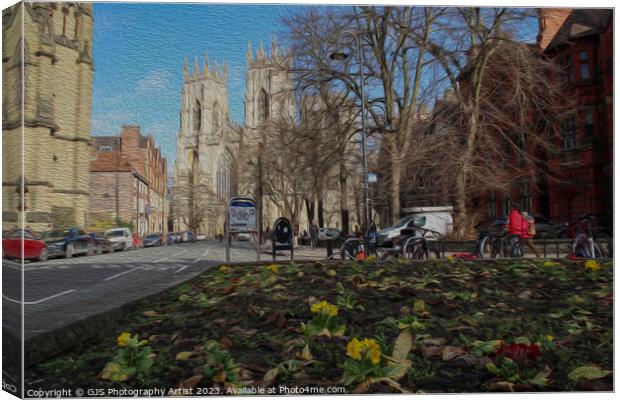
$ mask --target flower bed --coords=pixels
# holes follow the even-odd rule
[[[444,392],[612,390],[613,291],[612,263],[528,260],[479,262],[456,260],[418,263],[316,263],[251,266],[223,266],[164,293],[154,301],[140,303],[129,317],[96,339],[25,371],[27,387],[48,388],[177,388],[177,394],[224,394],[236,389],[263,388],[263,393],[278,393],[279,387],[345,387],[347,392]]]

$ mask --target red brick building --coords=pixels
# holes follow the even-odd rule
[[[583,213],[595,213],[602,225],[611,226],[613,210],[613,22],[613,9],[540,9],[538,43],[546,55],[557,61],[563,69],[563,78],[566,84],[566,96],[575,100],[574,108],[564,115],[560,127],[560,135],[557,139],[558,152],[549,156],[549,176],[546,195],[542,197],[541,211],[555,221],[569,220]]]
[[[135,231],[142,235],[151,232],[167,232],[167,222],[168,207],[166,177],[167,163],[156,146],[152,136],[143,136],[138,126],[123,126],[120,136],[95,136],[91,152],[90,181],[91,192],[90,199],[90,225],[101,223],[116,223],[117,215],[121,221],[132,223]]]

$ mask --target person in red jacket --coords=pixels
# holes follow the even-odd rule
[[[506,228],[511,236],[515,236],[520,237],[522,233],[523,223],[523,218],[522,214],[514,204],[512,204],[511,211],[509,215],[508,222]]]
[[[537,258],[541,258],[532,240],[536,233],[535,224],[534,218],[529,215],[526,211],[522,211],[522,227],[520,237],[521,242],[527,245],[532,252],[536,255]]]

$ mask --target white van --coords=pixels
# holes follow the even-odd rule
[[[113,250],[125,250],[133,248],[133,242],[131,230],[128,228],[116,228],[108,230],[103,234],[112,244]]]

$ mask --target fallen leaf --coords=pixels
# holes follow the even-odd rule
[[[144,312],[143,315],[147,317],[156,317],[160,315],[160,314],[153,310],[149,310]]]
[[[182,389],[185,388],[194,388],[199,384],[203,377],[202,373],[191,377],[181,382],[179,386],[177,387]]]
[[[219,342],[221,346],[222,347],[226,349],[229,349],[233,347],[233,343],[232,342],[229,338],[225,337],[221,339],[220,340]]]
[[[394,348],[392,354],[392,358],[399,360],[405,360],[411,350],[412,346],[413,338],[411,333],[407,329],[399,334],[395,341]]]
[[[441,355],[442,353],[443,347],[439,346],[421,346],[420,350],[424,358],[428,358]]]
[[[444,346],[442,352],[442,360],[444,361],[448,361],[458,356],[461,356],[466,354],[466,352],[461,347],[449,346]]]
[[[262,386],[271,386],[275,381],[279,373],[279,367],[275,367],[266,372],[262,380]]]
[[[190,351],[182,351],[184,352],[180,352],[176,355],[175,359],[181,361],[186,360],[194,353]]]

